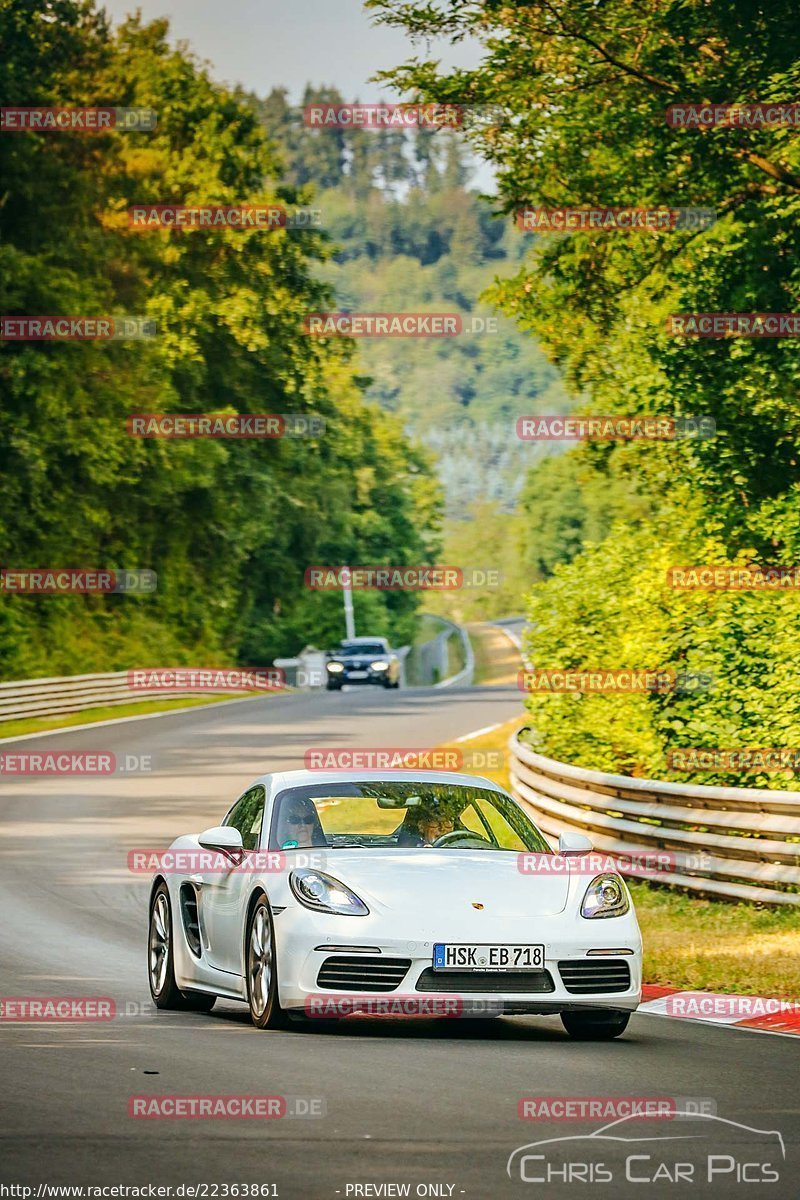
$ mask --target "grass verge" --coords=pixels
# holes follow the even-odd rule
[[[138,716],[170,711],[176,709],[207,705],[230,699],[279,694],[271,692],[255,692],[246,694],[238,693],[178,698],[171,700],[162,699],[83,709],[77,712],[42,718],[24,718],[0,723],[0,738],[19,737],[27,734],[48,732],[68,728],[73,726],[131,716]]]
[[[475,683],[492,686],[515,683],[520,665],[519,653],[512,640],[497,627],[484,623],[471,623],[465,627],[472,644],[475,661]]]

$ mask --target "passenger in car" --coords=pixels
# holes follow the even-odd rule
[[[315,807],[309,799],[290,799],[283,807],[280,814],[278,832],[278,844],[283,848],[306,848],[328,845]]]

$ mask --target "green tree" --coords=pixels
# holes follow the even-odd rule
[[[613,525],[623,520],[635,525],[651,516],[652,503],[647,494],[640,491],[636,477],[626,473],[618,465],[620,455],[606,455],[599,459],[582,448],[546,457],[527,473],[520,497],[519,506],[526,530],[523,555],[535,579],[550,576],[557,564],[571,561],[587,543],[599,543],[605,539]]]
[[[784,0],[711,0],[703,4],[664,0],[636,8],[624,0],[543,0],[507,5],[445,1],[436,7],[402,0],[367,0],[369,8],[418,37],[478,38],[485,51],[476,69],[445,72],[434,61],[416,61],[387,74],[393,81],[429,102],[496,106],[469,135],[497,172],[500,206],[509,216],[522,205],[712,209],[717,217],[712,226],[623,234],[590,227],[564,236],[538,235],[515,276],[498,281],[491,295],[506,313],[535,335],[590,412],[643,415],[706,415],[716,420],[717,436],[656,445],[632,444],[610,456],[607,512],[598,531],[619,513],[605,540],[592,545],[588,521],[595,509],[594,483],[577,491],[579,457],[536,469],[525,494],[532,520],[549,520],[543,569],[560,556],[572,560],[531,592],[532,657],[543,666],[636,666],[713,663],[719,680],[710,694],[670,697],[556,696],[530,699],[544,748],[595,766],[664,774],[669,744],[796,745],[794,661],[795,606],[785,594],[681,598],[667,589],[662,571],[669,562],[762,560],[795,563],[800,549],[800,445],[797,356],[791,339],[676,337],[666,325],[670,314],[701,312],[793,312],[800,283],[800,149],[792,128],[724,123],[711,128],[672,128],[665,118],[668,105],[783,102],[795,97],[800,79],[794,9]],[[561,489],[548,513],[530,494],[550,473]],[[635,477],[647,510],[630,512],[625,480]]]
[[[800,478],[800,458],[796,451],[797,361],[791,339],[677,339],[665,332],[667,314],[696,311],[792,311],[800,280],[797,215],[800,204],[800,148],[791,128],[717,127],[709,130],[669,127],[666,108],[698,100],[713,102],[782,101],[794,95],[800,80],[794,10],[786,0],[689,4],[666,0],[635,9],[625,0],[611,0],[599,11],[593,0],[545,0],[502,6],[447,1],[435,8],[399,0],[368,0],[367,7],[417,36],[477,37],[486,46],[483,60],[477,68],[443,73],[435,61],[416,62],[383,74],[428,102],[492,105],[494,118],[474,125],[470,137],[497,172],[501,208],[510,214],[523,204],[711,208],[719,219],[710,229],[622,235],[596,229],[539,238],[518,276],[498,284],[493,296],[506,312],[535,333],[574,389],[608,411],[641,413],[657,408],[680,415],[702,412],[717,417],[719,437],[692,444],[673,459],[675,472],[691,471],[727,512],[732,537],[741,528],[741,506],[777,494]]]
[[[0,467],[5,482],[0,510],[0,561],[9,566],[149,567],[158,573],[158,592],[149,596],[0,597],[0,669],[5,677],[117,668],[173,660],[203,662],[247,656],[254,663],[297,649],[298,631],[328,630],[329,599],[304,588],[304,568],[318,561],[415,561],[435,554],[438,498],[426,458],[364,397],[349,345],[302,335],[303,316],[335,302],[317,274],[327,252],[319,234],[286,230],[131,230],[125,213],[132,203],[269,203],[301,194],[277,184],[278,168],[252,103],[216,84],[185,50],[170,47],[167,22],[126,21],[113,34],[92,5],[64,0],[3,0],[4,96],[26,104],[143,106],[159,113],[155,133],[18,133],[0,139],[7,199],[0,209],[0,292],[4,314],[137,314],[156,320],[158,337],[131,343],[5,343],[0,351]],[[269,441],[146,441],[127,436],[125,421],[130,412],[314,413],[327,423],[323,436]],[[390,635],[406,631],[417,598],[380,596],[374,600]]]

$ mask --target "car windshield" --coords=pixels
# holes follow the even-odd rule
[[[269,844],[271,849],[296,849],[312,847],[345,848],[369,847],[389,850],[430,846],[455,850],[531,851],[552,854],[549,844],[516,803],[503,793],[475,786],[418,781],[382,780],[315,784],[288,789],[278,796],[273,810]]]
[[[334,652],[336,657],[351,656],[372,656],[385,655],[387,650],[379,643],[365,643],[356,645],[344,645]]]

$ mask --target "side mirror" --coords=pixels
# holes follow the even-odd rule
[[[591,852],[593,847],[591,840],[585,835],[578,833],[563,833],[559,836],[558,851],[559,855],[582,854]]]
[[[216,850],[220,851],[233,859],[237,858],[244,853],[242,837],[238,829],[228,826],[220,826],[207,829],[198,836],[199,845],[205,849]]]

